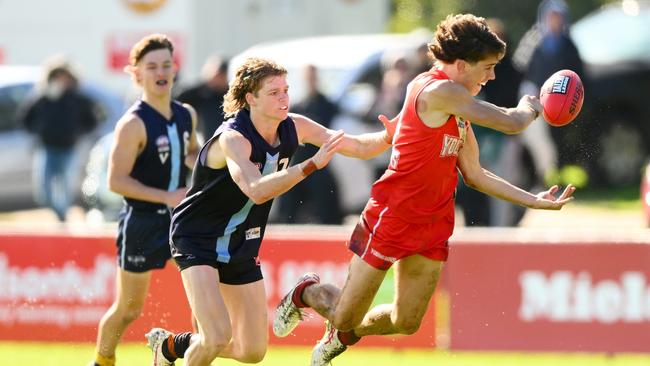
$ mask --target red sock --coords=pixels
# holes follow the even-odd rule
[[[308,307],[310,306],[304,302],[302,298],[302,295],[306,287],[317,283],[317,281],[313,280],[309,280],[301,283],[296,287],[293,293],[292,297],[292,301],[295,306],[299,308],[303,308]]]
[[[344,332],[340,331],[338,333],[338,338],[340,342],[344,345],[349,346],[356,344],[360,339],[362,337],[358,337],[354,332],[354,330]]]

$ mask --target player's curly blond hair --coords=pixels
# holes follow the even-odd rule
[[[272,61],[260,58],[248,58],[237,70],[234,78],[230,83],[229,89],[227,93],[224,97],[223,110],[227,117],[233,116],[242,109],[249,108],[246,98],[246,94],[250,92],[256,95],[262,86],[262,81],[269,76],[281,76],[287,74],[287,70],[283,67]]]

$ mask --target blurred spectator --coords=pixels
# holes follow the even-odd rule
[[[413,76],[413,72],[405,56],[401,54],[397,55],[389,53],[385,54],[386,60],[384,61],[385,67],[379,91],[375,104],[371,110],[370,115],[375,116],[382,114],[386,116],[396,116],[400,111],[405,98],[407,86]]]
[[[539,91],[545,80],[558,70],[565,69],[570,69],[583,76],[583,64],[576,47],[568,34],[569,22],[569,8],[565,0],[544,0],[539,5],[537,22],[522,38],[513,56],[514,66],[523,73],[523,80],[520,87],[520,95],[528,94],[539,95]],[[521,135],[523,142],[528,146],[535,164],[536,171],[539,179],[543,179],[547,173],[557,169],[558,161],[558,148],[553,141],[561,141],[562,129],[555,128],[551,129],[541,116],[534,122]]]
[[[335,175],[338,186],[342,209],[344,214],[357,216],[364,208],[369,195],[372,184],[376,178],[378,169],[387,167],[390,156],[390,149],[383,154],[371,160],[354,159],[338,154],[334,157],[328,166]],[[370,83],[361,82],[351,85],[346,92],[345,96],[338,104],[339,112],[333,120],[331,128],[335,130],[342,130],[349,134],[362,134],[376,131],[380,128],[376,122],[372,123],[369,117],[371,108],[374,104],[377,96],[377,87]]]
[[[416,57],[414,69],[413,77],[418,75],[421,73],[429,71],[433,65],[432,59],[429,55],[429,50],[428,45],[426,42],[416,49]]]
[[[202,69],[202,81],[182,91],[176,99],[189,104],[194,107],[197,112],[198,116],[197,136],[200,144],[202,144],[211,137],[216,129],[224,120],[223,105],[223,98],[228,89],[228,84],[227,71],[228,63],[219,56],[214,55],[207,59]]]
[[[75,148],[78,141],[85,134],[90,132],[97,126],[99,118],[96,112],[95,104],[78,90],[79,80],[70,63],[59,55],[46,60],[44,67],[45,71],[42,87],[37,95],[20,108],[20,118],[28,131],[36,135],[39,145],[34,156],[34,188],[36,201],[54,210],[59,220],[65,221],[67,209],[71,206],[74,196],[72,192],[74,171],[76,165]]]
[[[279,198],[279,209],[277,219],[281,222],[288,223],[341,224],[343,220],[340,199],[335,179],[328,165],[311,175]],[[337,107],[322,94],[318,87],[318,69],[312,65],[307,65],[304,70],[305,84],[307,88],[307,95],[305,99],[291,107],[292,112],[302,114],[316,121],[325,127],[330,128],[332,120],[338,112]],[[293,158],[293,164],[301,162],[315,154],[318,148],[312,145],[298,146]]]
[[[524,183],[518,174],[522,164],[519,158],[522,154],[522,150],[518,136],[506,135],[498,131],[477,125],[473,125],[474,132],[480,147],[480,160],[483,167],[520,186]],[[459,178],[459,190],[457,202],[462,208],[466,226],[515,226],[522,217],[525,208],[514,205],[508,202],[492,198],[474,189],[468,189]],[[505,107],[515,107],[519,102],[518,91],[522,76],[513,66],[511,56],[508,51],[495,68],[496,79],[489,81],[482,89],[478,97],[493,104]],[[503,23],[500,19],[492,18],[486,21],[490,28],[500,39],[509,45],[509,39]]]

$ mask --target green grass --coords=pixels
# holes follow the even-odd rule
[[[366,365],[379,366],[423,366],[427,365],[442,366],[518,366],[522,365],[531,366],[547,365],[560,366],[650,366],[650,355],[627,355],[536,353],[459,352],[429,351],[407,349],[395,350],[372,348],[354,348],[341,355],[335,362],[336,366],[362,366]],[[85,366],[92,358],[94,345],[88,344],[33,343],[1,342],[0,353],[3,359],[3,365],[12,366],[67,366],[78,365]],[[306,347],[274,347],[269,349],[266,358],[260,365],[273,366],[303,366],[309,364],[310,349]],[[150,352],[143,344],[125,344],[119,346],[117,354],[118,366],[149,365],[151,361]],[[212,365],[240,365],[236,361],[219,359]],[[176,362],[178,366],[182,366],[182,362]]]

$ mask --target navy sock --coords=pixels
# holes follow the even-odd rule
[[[187,332],[177,334],[172,337],[168,338],[163,344],[161,350],[163,354],[168,360],[173,362],[178,358],[183,358],[186,351],[189,347],[192,334],[193,333]]]

